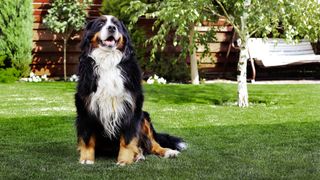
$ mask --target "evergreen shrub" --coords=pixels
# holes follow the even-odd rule
[[[32,48],[32,29],[33,21],[32,0],[3,0],[0,4],[0,69],[1,79],[5,82],[16,79],[22,76],[27,76],[30,70],[29,66],[31,62],[32,58],[31,52]],[[3,76],[10,76],[6,78]]]

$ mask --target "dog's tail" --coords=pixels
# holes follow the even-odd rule
[[[151,120],[150,115],[146,112],[144,112],[144,119],[145,119],[150,123],[150,127],[153,134],[154,138],[160,145],[161,146],[165,148],[169,148],[175,150],[181,151],[186,149],[187,148],[187,144],[185,143],[183,139],[178,137],[163,133],[157,133],[154,128],[151,122]]]

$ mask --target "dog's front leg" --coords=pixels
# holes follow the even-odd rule
[[[86,143],[81,136],[78,141],[78,149],[80,152],[80,157],[79,162],[82,164],[94,164],[95,158],[95,149],[96,139],[94,135],[91,135],[89,141]]]
[[[121,135],[120,140],[120,147],[117,162],[118,165],[122,166],[126,165],[131,164],[139,159],[142,153],[138,146],[138,139],[137,137],[133,137],[129,142],[130,143],[126,143],[125,138],[123,135]]]

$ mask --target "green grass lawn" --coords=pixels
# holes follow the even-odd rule
[[[190,147],[175,159],[162,159],[152,155],[148,156],[146,161],[123,167],[116,166],[116,158],[98,158],[93,166],[86,166],[78,164],[78,154],[76,150],[76,138],[74,125],[75,113],[74,100],[75,83],[54,83],[26,83],[0,84],[0,179],[282,179],[320,179],[320,85],[249,85],[250,107],[243,109],[236,107],[236,94],[237,86],[233,84],[220,84],[193,86],[189,85],[145,85],[145,92],[146,100],[143,108],[150,112],[155,128],[160,132],[166,132],[183,137]]]

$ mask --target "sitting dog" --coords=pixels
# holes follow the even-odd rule
[[[117,164],[122,165],[130,164],[144,158],[144,154],[154,154],[165,158],[176,157],[180,151],[186,148],[184,141],[180,138],[155,132],[148,113],[142,110],[144,98],[141,82],[142,81],[141,72],[137,64],[132,44],[127,30],[123,23],[116,18],[110,15],[104,15],[87,23],[81,43],[81,50],[79,70],[79,79],[75,96],[75,103],[77,110],[76,126],[78,141],[78,148],[80,152],[80,158],[79,162],[82,164],[93,164],[95,160],[95,155],[98,150],[103,151],[103,153],[113,152],[118,153]]]

